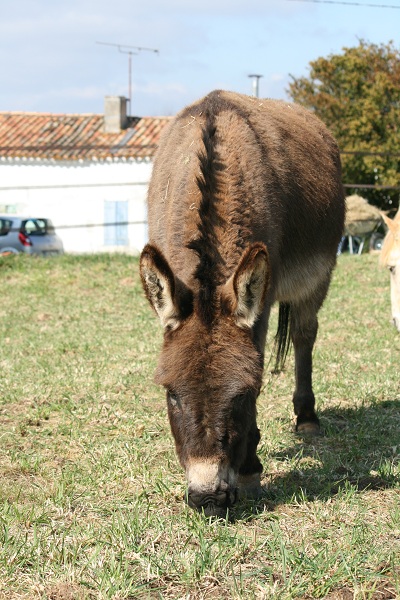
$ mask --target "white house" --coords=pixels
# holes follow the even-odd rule
[[[67,252],[87,252],[118,251],[138,253],[146,241],[146,194],[152,167],[152,160],[162,131],[169,122],[171,117],[128,117],[126,113],[126,99],[122,97],[105,97],[105,115],[84,114],[80,115],[6,112],[0,112],[0,213],[12,213],[51,218]]]

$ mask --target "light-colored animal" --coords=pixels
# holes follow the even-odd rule
[[[300,106],[271,100],[263,100],[217,90],[180,112],[164,134],[155,161],[148,196],[149,243],[141,253],[140,270],[144,290],[164,328],[164,341],[155,380],[166,389],[169,418],[178,456],[186,472],[189,505],[210,515],[223,516],[236,499],[238,489],[250,494],[259,492],[262,467],[256,453],[260,435],[256,422],[256,400],[261,388],[266,334],[271,305],[280,302],[278,355],[282,358],[290,335],[294,345],[296,385],[293,399],[298,431],[318,431],[319,425],[312,386],[312,351],[317,333],[317,314],[327,293],[344,225],[344,202],[338,146],[321,121]]]
[[[391,303],[392,318],[394,324],[400,333],[400,208],[393,220],[382,213],[382,216],[388,228],[388,231],[383,244],[380,257],[381,264],[389,269],[390,273]]]

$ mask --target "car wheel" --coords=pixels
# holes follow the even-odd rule
[[[15,255],[19,254],[18,250],[17,250],[13,248],[6,248],[2,250],[0,250],[0,256],[6,256]]]
[[[373,233],[371,236],[369,245],[370,249],[371,250],[380,251],[382,248],[384,237],[382,234],[378,233]]]

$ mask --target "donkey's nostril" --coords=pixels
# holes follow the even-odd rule
[[[215,516],[225,518],[228,508],[232,506],[236,500],[237,495],[235,490],[229,491],[221,491],[213,493],[197,493],[189,490],[187,496],[187,502],[190,507],[195,509],[200,512],[204,512],[205,516]]]

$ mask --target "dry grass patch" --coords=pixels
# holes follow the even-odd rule
[[[387,600],[400,597],[400,541],[399,462],[400,400],[399,373],[400,337],[391,325],[388,274],[378,269],[376,256],[341,256],[328,299],[321,312],[320,332],[315,351],[315,389],[324,435],[311,440],[294,435],[291,401],[293,359],[290,355],[285,372],[275,377],[267,367],[258,406],[265,493],[259,501],[239,503],[231,521],[208,521],[184,506],[185,479],[177,462],[168,425],[163,392],[151,382],[162,334],[140,290],[136,260],[125,256],[61,257],[54,260],[33,260],[28,257],[0,258],[2,286],[0,367],[0,597],[9,600],[36,598],[41,600],[94,599],[211,599],[215,598],[272,599],[310,598]]]

